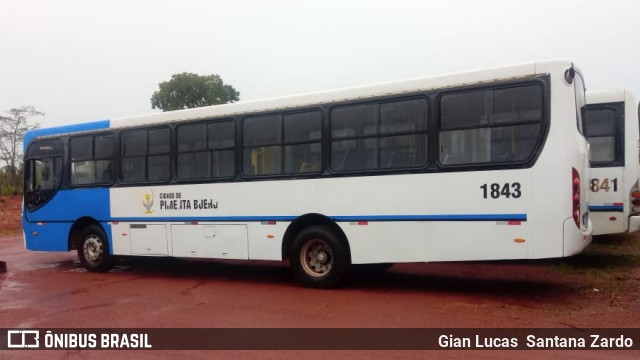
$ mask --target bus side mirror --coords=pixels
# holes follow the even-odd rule
[[[570,68],[565,71],[565,73],[564,78],[567,83],[568,84],[572,84],[575,77],[575,71],[573,67]]]

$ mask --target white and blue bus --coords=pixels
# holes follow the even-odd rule
[[[636,105],[633,95],[628,89],[604,91],[590,91],[586,93],[587,105],[584,127],[587,138],[590,144],[591,156],[590,202],[589,207],[594,228],[593,235],[629,232],[640,230],[640,195],[638,182],[640,175],[639,146],[639,129]]]
[[[552,60],[267,100],[242,102],[29,131],[25,138],[25,191],[24,230],[27,249],[42,251],[77,251],[82,264],[90,271],[106,271],[116,255],[218,259],[289,260],[295,278],[305,286],[327,288],[338,285],[349,273],[353,265],[418,262],[548,258],[574,255],[590,244],[592,228],[588,210],[589,152],[581,127],[586,103],[582,76],[569,60]]]

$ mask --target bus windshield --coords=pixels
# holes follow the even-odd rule
[[[59,187],[62,171],[62,159],[61,157],[62,145],[59,141],[53,140],[46,140],[32,144],[29,149],[28,154],[28,158],[25,163],[25,204],[29,210],[33,210],[39,207],[51,199]]]

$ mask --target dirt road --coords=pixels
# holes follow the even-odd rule
[[[43,253],[24,250],[21,236],[0,236],[0,260],[7,263],[7,273],[0,275],[0,328],[337,328],[561,328],[640,327],[640,236],[623,236],[597,239],[588,252],[576,258],[562,261],[482,263],[399,264],[381,275],[356,274],[348,287],[328,291],[301,288],[295,284],[285,264],[258,262],[215,262],[152,258],[125,259],[109,273],[89,273],[81,267],[74,253]],[[333,356],[355,358],[422,358],[427,355],[443,358],[464,358],[472,354],[468,351],[220,351],[215,353],[226,358],[325,358]],[[121,351],[60,351],[16,351],[0,353],[0,357],[23,358],[41,357],[51,359],[100,358],[126,355]],[[522,351],[525,358],[557,356],[564,358],[638,358],[639,351],[547,351]],[[178,352],[145,351],[134,354],[140,358],[174,358]],[[492,352],[473,352],[474,358],[513,358],[513,351]],[[201,358],[211,352],[188,351],[179,353],[182,358]]]

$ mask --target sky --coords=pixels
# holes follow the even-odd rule
[[[0,0],[0,116],[15,106],[32,105],[45,114],[31,119],[44,127],[152,113],[150,98],[160,82],[170,80],[172,73],[191,72],[203,75],[216,74],[239,91],[241,100],[254,100],[497,66],[561,57],[571,59],[584,74],[587,90],[629,88],[640,100],[640,0],[424,0],[387,0],[383,1],[327,0],[318,1],[290,0]]]

